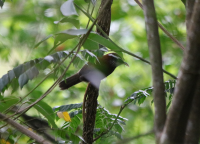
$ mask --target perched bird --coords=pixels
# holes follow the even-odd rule
[[[108,76],[114,71],[116,67],[122,64],[129,66],[126,62],[124,62],[120,56],[118,54],[114,53],[111,53],[107,54],[102,57],[98,58],[98,59],[95,64],[89,63],[86,64],[75,74],[59,83],[59,87],[63,90],[67,89],[83,81],[86,82],[90,82],[91,84],[97,88],[98,88],[101,80]]]

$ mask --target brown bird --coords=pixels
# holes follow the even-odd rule
[[[124,62],[120,56],[118,54],[114,53],[110,53],[108,54],[107,54],[102,57],[98,58],[98,61],[97,59],[96,64],[88,63],[86,64],[75,74],[59,83],[59,87],[63,90],[67,89],[83,81],[85,82],[89,82],[94,86],[97,88],[98,88],[101,80],[108,76],[114,71],[116,67],[122,64],[129,66],[126,62]]]

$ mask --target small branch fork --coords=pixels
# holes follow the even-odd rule
[[[7,118],[4,114],[0,113],[0,119],[11,125],[11,126],[15,128],[22,133],[35,140],[39,143],[42,144],[50,144],[52,143],[39,136],[33,132],[29,130],[25,127],[20,124],[19,124],[13,120],[9,118]]]

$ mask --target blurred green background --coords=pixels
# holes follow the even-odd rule
[[[54,39],[50,38],[38,47],[34,48],[35,44],[47,36],[71,28],[75,28],[71,23],[63,23],[55,24],[54,21],[58,21],[64,17],[60,11],[60,6],[66,1],[40,0],[15,0],[13,1],[6,1],[0,11],[0,77],[18,65],[30,60],[46,56],[48,51],[53,47]],[[143,62],[124,53],[125,60],[130,67],[121,66],[116,69],[114,73],[102,81],[100,88],[100,94],[98,99],[99,103],[113,114],[117,114],[125,99],[134,92],[152,85],[151,67]],[[149,55],[145,27],[145,23],[142,9],[132,0],[114,0],[112,7],[112,18],[110,32],[110,38],[123,48],[149,61]],[[176,38],[185,46],[186,40],[185,15],[185,5],[179,0],[154,0],[155,4],[158,21]],[[153,129],[153,104],[151,104],[152,96],[146,99],[144,103],[140,105],[131,103],[120,115],[128,119],[122,135],[125,139],[145,133]],[[163,60],[163,68],[167,71],[177,76],[182,58],[183,52],[175,43],[160,30],[159,29]],[[87,86],[87,83],[81,83],[65,91],[60,91],[58,86],[44,99],[51,107],[82,102],[84,93]],[[22,97],[39,83],[44,76],[49,72],[52,67],[41,72],[37,78],[31,81],[22,89],[18,89],[15,93],[11,94],[11,88],[5,91],[4,96],[11,96]],[[52,85],[57,77],[52,74],[46,81],[32,93],[29,97],[39,97]],[[78,38],[68,40],[53,51],[55,52],[65,50],[71,50],[78,42]],[[150,135],[127,142],[131,144],[154,144],[154,135]],[[77,10],[81,28],[85,28],[89,19],[84,14]],[[66,75],[69,76],[77,72],[81,68],[81,64],[80,67],[71,66]],[[88,3],[82,0],[76,0],[74,2],[86,10]],[[36,110],[32,109],[28,111],[29,115],[39,116]],[[100,4],[100,0],[97,2],[93,16],[95,17],[97,13]],[[114,143],[120,141],[113,136],[108,143]],[[166,81],[173,78],[164,74],[164,80]],[[58,125],[62,126],[63,120],[59,120]],[[22,139],[19,143],[24,143]]]

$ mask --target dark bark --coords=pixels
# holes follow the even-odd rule
[[[171,108],[170,109],[165,127],[161,140],[163,144],[183,143],[185,134],[186,127],[188,119],[192,101],[198,78],[198,74],[200,67],[199,62],[200,64],[200,56],[199,58],[200,51],[199,46],[200,48],[200,43],[199,39],[200,35],[200,26],[199,28],[200,20],[200,1],[197,1],[194,6],[194,8],[188,32],[187,39],[187,47],[185,51],[184,52],[184,58],[182,62],[180,71],[178,76],[178,80],[176,84],[176,87],[173,99]]]
[[[84,113],[83,120],[84,121],[83,128],[83,138],[88,144],[92,144],[93,142],[93,132],[95,124],[96,111],[97,105],[97,100],[99,92],[99,90],[90,84],[88,84],[88,87],[86,91],[84,100],[83,105],[83,115]],[[111,18],[111,10],[112,0],[106,1],[108,0],[102,0],[101,2],[101,6],[100,6],[98,19],[97,23],[107,35],[109,35]],[[97,28],[97,33],[98,33],[103,36],[103,35]],[[84,144],[85,144],[85,142],[81,142]]]
[[[97,23],[108,36],[110,31],[111,15],[111,7],[113,0],[109,0],[108,4],[107,5],[103,10],[103,7],[104,5],[107,0],[102,0],[101,3],[99,10],[99,17]],[[102,37],[103,35],[99,29],[97,29],[97,33],[101,35]]]
[[[163,129],[165,123],[166,117],[166,110],[165,93],[165,89],[163,80],[162,61],[161,50],[160,45],[160,41],[158,31],[158,27],[157,22],[155,9],[154,5],[153,0],[143,0],[143,6],[145,18],[147,35],[148,39],[148,44],[150,56],[151,63],[152,69],[153,83],[154,91],[153,89],[154,103],[155,109],[154,126],[156,137],[157,144],[159,141],[159,139]]]
[[[187,0],[186,3],[186,22],[187,32],[189,30],[190,22],[192,16],[194,4],[195,2],[195,0]]]
[[[93,131],[95,123],[96,113],[97,104],[97,100],[99,92],[99,90],[92,85],[90,84],[88,84],[88,86],[85,96],[85,106],[86,112],[84,117],[83,136],[83,137],[85,141],[89,144],[92,144],[93,142]],[[85,142],[82,143],[85,144]]]
[[[185,139],[185,144],[197,144],[199,142],[200,130],[200,76],[199,76],[197,85],[196,90],[194,96],[193,103],[192,101],[192,106],[189,119],[187,125],[187,129]]]

